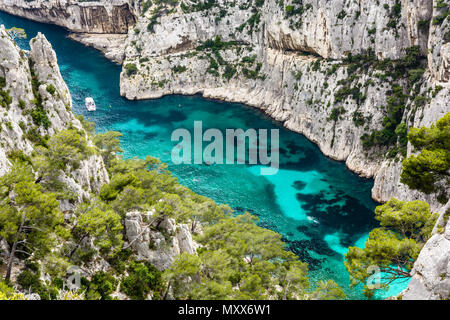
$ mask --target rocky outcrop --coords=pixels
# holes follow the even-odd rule
[[[25,102],[31,101],[34,97],[32,93],[31,82],[31,76],[27,59],[24,52],[20,50],[10,38],[3,27],[0,27],[0,79],[4,79],[4,84],[0,90],[8,94],[2,94],[3,100],[9,96],[9,101],[5,103],[7,107],[1,115],[2,120],[1,125],[0,137],[1,141],[0,156],[0,175],[5,174],[10,165],[7,155],[12,151],[17,148],[27,153],[31,152],[33,148],[31,143],[23,137],[24,131],[19,125],[20,121],[26,121],[25,117],[19,107],[19,99]]]
[[[104,54],[106,58],[116,63],[121,64],[125,58],[126,34],[101,34],[79,33],[72,33],[69,37],[74,40],[79,42],[83,44],[94,48],[100,51]]]
[[[51,46],[43,34],[38,34],[30,43],[31,51],[27,52],[20,49],[10,38],[3,27],[0,27],[0,77],[4,79],[5,86],[1,90],[8,93],[9,100],[0,116],[2,127],[0,134],[0,174],[5,174],[11,165],[10,157],[12,153],[22,152],[30,156],[34,148],[33,138],[37,134],[50,136],[59,131],[65,129],[70,125],[83,131],[81,123],[75,117],[72,112],[72,100],[69,90],[60,73],[56,55]],[[79,168],[67,174],[62,172],[58,179],[77,195],[79,201],[90,196],[90,192],[98,192],[101,186],[110,181],[101,156],[94,155],[85,160],[81,161]],[[35,126],[30,112],[36,108],[36,98],[33,93],[33,86],[32,81],[38,85],[37,89],[42,99],[42,106],[49,120],[49,127]],[[61,205],[64,212],[73,206],[63,201]],[[46,89],[50,87],[54,88],[53,92]]]
[[[286,15],[290,4],[295,11],[298,5],[288,2],[281,9],[275,1],[265,1],[264,6],[255,13],[254,7],[239,2],[232,8],[227,1],[221,1],[205,15],[205,11],[173,9],[171,14],[162,14],[152,28],[146,28],[154,16],[155,8],[139,19],[133,32],[128,36],[124,71],[121,76],[121,94],[130,99],[157,98],[167,94],[201,94],[206,97],[244,103],[261,109],[290,129],[303,134],[318,145],[324,154],[337,160],[344,161],[350,169],[365,177],[374,177],[375,183],[372,194],[375,200],[383,202],[394,196],[407,200],[419,198],[429,201],[435,210],[442,206],[433,198],[410,190],[400,183],[401,161],[385,160],[382,149],[364,150],[360,137],[365,133],[380,129],[385,115],[383,111],[391,88],[379,70],[369,70],[350,86],[360,86],[364,102],[349,98],[337,104],[335,96],[342,87],[341,83],[349,77],[348,66],[339,61],[349,53],[356,54],[372,49],[378,59],[396,59],[404,56],[407,48],[415,45],[420,47],[423,54],[427,51],[428,32],[422,25],[434,15],[431,1],[371,1],[365,2],[335,1],[332,6],[322,1],[315,2],[303,1],[303,14]],[[433,81],[433,72],[429,71],[424,76],[427,80],[424,88],[432,90],[437,85],[445,87],[434,97],[423,89],[422,93],[430,102],[421,110],[403,115],[408,125],[431,125],[448,110],[449,81]],[[224,44],[216,53],[200,47],[205,41],[217,38]],[[439,75],[448,72],[448,61],[444,58],[439,65]],[[341,105],[343,114],[333,121],[329,116]],[[364,125],[354,125],[354,114],[362,115]],[[138,72],[128,72],[126,66],[135,65]],[[228,65],[230,77],[226,75],[224,65]],[[230,25],[239,26],[230,32]],[[409,109],[414,101],[408,101]]]
[[[62,0],[35,0],[31,1],[23,0],[5,0],[0,2],[0,10],[29,19],[45,23],[55,24],[64,27],[73,32],[71,38],[86,45],[95,47],[104,53],[107,58],[118,63],[123,62],[124,52],[124,45],[126,36],[130,28],[135,24],[138,7],[134,2],[127,0],[108,0],[92,1]]]
[[[29,56],[32,62],[34,73],[40,84],[39,91],[43,99],[43,105],[51,123],[51,127],[48,131],[49,136],[53,134],[57,131],[67,128],[70,124],[82,131],[83,129],[81,123],[75,118],[72,112],[72,99],[69,90],[60,73],[56,55],[51,45],[47,40],[44,35],[38,33],[37,37],[31,40],[30,45],[31,50]],[[81,161],[79,168],[75,170],[69,175],[63,175],[59,178],[68,185],[78,196],[79,202],[84,198],[90,198],[89,193],[92,192],[98,193],[102,185],[109,182],[109,178],[102,158],[98,155],[94,155],[86,159]],[[57,90],[52,94],[46,88],[51,84]],[[92,142],[89,142],[92,147]]]
[[[425,245],[414,265],[411,281],[408,287],[401,295],[404,300],[446,300],[450,299],[450,201],[446,206],[441,209],[439,218],[432,236]]]
[[[196,250],[199,246],[193,239],[188,226],[184,224],[176,224],[174,219],[166,218],[162,221],[153,218],[154,212],[150,211],[146,213],[136,212],[130,212],[126,214],[125,222],[126,236],[128,242],[124,247],[131,247],[135,253],[137,260],[149,262],[162,271],[167,268],[172,264],[175,257],[181,253],[195,254]]]
[[[329,1],[322,0],[318,1],[301,1],[303,8],[303,14],[296,14],[296,9],[300,7],[293,1],[285,1],[281,8],[275,1],[269,1],[265,8],[263,20],[266,25],[267,40],[270,47],[283,50],[306,51],[315,53],[325,58],[341,59],[345,57],[348,52],[359,53],[370,48],[374,49],[378,58],[386,58],[395,59],[401,57],[403,49],[414,45],[419,45],[425,53],[427,42],[427,34],[422,32],[418,27],[418,21],[430,19],[431,13],[431,1],[424,0],[406,1],[378,1],[374,0],[366,1],[334,0],[331,6]],[[288,13],[288,5],[294,6]]]
[[[259,108],[292,130],[303,134],[318,145],[324,154],[340,161],[345,161],[348,167],[362,176],[376,179],[371,196],[382,203],[394,196],[403,200],[421,199],[429,202],[434,212],[443,207],[433,195],[426,195],[412,190],[400,183],[401,155],[389,160],[385,156],[386,150],[374,148],[368,151],[362,146],[361,135],[381,128],[385,114],[383,110],[390,95],[389,76],[373,68],[368,68],[352,81],[351,88],[359,87],[359,95],[347,96],[341,101],[336,101],[336,95],[343,87],[341,83],[352,76],[349,66],[341,61],[349,54],[364,54],[372,49],[377,59],[398,59],[403,57],[410,46],[418,46],[422,54],[427,56],[428,66],[417,94],[407,101],[402,121],[409,126],[430,126],[450,110],[449,101],[450,52],[448,33],[449,18],[442,19],[442,3],[448,7],[447,1],[417,0],[360,0],[335,0],[331,6],[328,0],[276,1],[220,0],[208,5],[202,0],[197,2],[183,1],[183,6],[169,7],[155,3],[139,17],[133,30],[129,32],[125,45],[124,69],[121,75],[121,94],[129,99],[157,98],[167,94],[202,94],[206,97],[247,104]],[[409,295],[419,297],[413,290],[422,290],[425,298],[442,297],[436,274],[442,271],[448,258],[444,233],[435,234],[426,245],[415,267]],[[83,41],[104,51],[110,58],[120,62],[123,58],[119,43],[94,36],[79,36]],[[132,241],[146,234],[138,213],[132,213],[127,219],[130,231],[129,241],[135,246],[142,242]],[[144,260],[155,260],[154,251],[144,246],[135,247]],[[413,100],[418,94],[427,102],[418,107]],[[171,258],[169,253],[159,264],[163,267]],[[211,41],[205,48],[205,41],[219,39],[215,46]],[[434,261],[439,263],[439,270],[433,270]],[[415,151],[408,145],[407,156]],[[150,234],[143,241],[150,245]],[[13,14],[25,15],[20,9]],[[360,124],[356,124],[355,115],[359,116]]]
[[[4,0],[0,2],[0,10],[32,20],[47,23],[55,24],[66,28],[74,32],[124,34],[128,33],[128,28],[135,23],[134,9],[129,5],[129,1],[125,0],[106,0],[85,2],[73,0],[35,0],[31,1],[21,0]]]
[[[446,19],[442,20],[443,14],[445,7],[441,7],[437,6],[437,1],[433,1],[433,11],[432,22],[430,25],[428,47],[428,66],[432,74],[433,80],[440,82],[450,82],[450,43],[449,45],[450,37],[450,32],[448,31],[450,27],[450,19]],[[449,5],[448,2],[443,1],[444,5]]]

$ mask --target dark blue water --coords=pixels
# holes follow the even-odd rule
[[[333,161],[323,156],[318,148],[301,135],[289,131],[257,110],[240,104],[223,103],[207,100],[200,97],[168,96],[158,100],[142,101],[128,101],[119,96],[119,81],[120,67],[108,61],[97,51],[67,39],[67,32],[58,27],[37,23],[0,13],[0,23],[8,27],[16,26],[26,29],[29,39],[35,36],[38,31],[44,33],[55,49],[62,75],[68,85],[73,98],[73,111],[96,123],[98,131],[116,130],[123,133],[122,143],[125,157],[152,155],[169,164],[169,169],[178,177],[180,182],[198,193],[209,197],[220,203],[226,203],[239,212],[248,211],[261,219],[259,224],[282,234],[290,249],[309,265],[312,282],[332,278],[343,287],[349,298],[357,299],[363,298],[360,288],[350,289],[348,276],[343,263],[343,258],[348,246],[363,246],[368,233],[376,224],[373,213],[376,205],[370,197],[373,181],[360,178],[348,170],[343,163]],[[258,166],[236,165],[173,165],[170,161],[170,153],[175,144],[170,138],[173,130],[179,128],[193,129],[193,122],[202,120],[204,129],[217,128],[223,131],[228,128],[280,129],[280,170],[275,176],[260,176]],[[87,113],[83,99],[90,95],[95,99],[98,109],[95,113]],[[28,50],[28,40],[18,40],[19,46]],[[405,286],[403,284],[389,293],[394,293]]]

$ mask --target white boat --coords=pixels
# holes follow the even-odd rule
[[[87,97],[85,100],[85,104],[88,111],[96,111],[96,105],[93,98],[91,97]]]

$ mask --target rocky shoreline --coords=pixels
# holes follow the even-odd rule
[[[349,169],[361,176],[375,180],[372,196],[377,202],[385,202],[394,196],[406,200],[422,199],[430,203],[434,211],[442,207],[435,198],[410,190],[399,182],[402,161],[385,160],[381,150],[371,153],[368,157],[359,138],[364,131],[355,127],[349,118],[337,123],[326,123],[332,108],[328,105],[316,106],[316,102],[322,99],[324,91],[316,92],[310,88],[327,87],[326,95],[332,95],[339,89],[339,81],[346,77],[345,67],[338,67],[337,76],[323,77],[320,72],[311,72],[311,66],[317,60],[317,56],[302,54],[310,52],[323,58],[341,59],[345,56],[343,47],[337,46],[337,42],[343,43],[345,37],[364,38],[362,34],[352,34],[346,31],[342,34],[331,28],[330,21],[341,6],[339,2],[332,8],[320,4],[306,13],[307,26],[317,22],[321,16],[327,21],[316,25],[316,33],[310,34],[304,25],[301,31],[292,32],[279,8],[269,3],[263,8],[265,28],[251,34],[242,33],[236,36],[238,40],[254,46],[252,52],[262,64],[261,72],[269,76],[263,80],[249,80],[239,75],[229,81],[221,81],[205,73],[207,62],[183,57],[185,53],[191,52],[195,45],[219,35],[226,39],[230,37],[227,33],[229,21],[236,25],[244,24],[249,15],[248,10],[233,9],[228,15],[230,19],[214,26],[211,18],[202,16],[201,12],[188,13],[189,20],[179,13],[161,16],[161,21],[155,25],[155,32],[146,31],[152,10],[139,15],[141,10],[125,0],[117,0],[113,2],[97,1],[94,6],[103,8],[117,18],[109,18],[107,24],[114,25],[122,14],[111,11],[111,7],[128,4],[130,13],[137,21],[133,29],[127,24],[120,24],[121,33],[127,28],[129,35],[115,33],[116,27],[104,27],[99,33],[96,29],[68,25],[64,26],[74,32],[69,38],[100,50],[111,62],[127,64],[132,63],[147,69],[139,70],[135,77],[127,77],[124,71],[121,78],[121,94],[129,99],[153,99],[172,94],[200,94],[207,98],[242,103],[260,109],[292,131],[300,133],[319,146],[324,155],[339,161],[344,161]],[[402,57],[401,50],[413,44],[419,45],[424,53],[429,46],[440,42],[439,36],[440,30],[430,30],[430,38],[415,27],[420,19],[430,19],[435,13],[430,1],[416,1],[417,3],[403,6],[400,20],[405,19],[397,37],[392,31],[381,35],[376,27],[375,44],[378,59]],[[423,111],[421,115],[405,114],[411,125],[429,126],[449,110],[444,103],[448,97],[448,78],[446,74],[450,60],[450,45],[446,44],[440,56],[435,52],[428,55],[430,70],[424,74],[428,87],[442,85],[446,88],[430,101],[427,112]],[[29,4],[22,0],[9,0],[0,5],[0,10],[35,20],[62,25],[61,19],[51,17],[49,8],[74,17],[74,21],[81,21],[83,8],[90,8],[94,3],[64,2],[65,7],[51,2],[41,6],[39,0]],[[355,111],[361,112],[372,121],[368,126],[369,130],[379,129],[384,114],[378,110],[385,102],[389,89],[380,82],[368,92],[363,108],[351,101],[345,117]],[[389,18],[389,12],[374,3],[369,3],[365,15],[355,20],[353,24],[369,25],[372,18],[377,25]],[[190,66],[192,71],[189,77],[179,74],[172,74],[173,79],[165,79],[177,63]],[[308,77],[311,85],[300,86],[291,72],[300,72]],[[352,52],[359,52],[371,44],[364,40],[360,44],[348,48]],[[30,15],[17,10],[17,6],[26,10],[31,6],[37,9]],[[352,6],[345,15],[349,16],[361,8]],[[378,80],[368,75],[360,83]],[[346,30],[345,17],[337,29]],[[78,10],[67,10],[71,6],[80,6]],[[137,60],[149,60],[141,66]],[[325,37],[326,32],[331,32],[333,36]],[[167,58],[175,60],[167,64]],[[274,24],[277,18],[281,25]],[[94,20],[87,25],[97,24]]]
[[[22,0],[12,0],[1,3],[0,10],[43,22],[59,24],[79,34],[71,35],[73,39],[101,50],[107,58],[124,65],[121,77],[121,94],[128,99],[152,99],[171,94],[201,94],[206,98],[243,103],[262,110],[290,130],[300,133],[316,144],[326,156],[345,162],[349,169],[364,177],[374,178],[373,199],[382,203],[394,196],[402,200],[423,200],[429,203],[433,211],[439,211],[442,220],[448,207],[438,202],[435,195],[428,195],[411,190],[400,182],[402,156],[387,159],[383,148],[365,149],[360,138],[365,133],[382,128],[386,101],[392,93],[385,76],[370,68],[352,82],[352,87],[359,87],[363,100],[347,98],[339,105],[335,96],[343,89],[342,83],[350,76],[350,64],[342,62],[348,54],[365,54],[371,47],[378,59],[402,59],[408,47],[417,46],[428,61],[417,94],[408,99],[402,121],[409,127],[430,126],[449,111],[450,79],[450,45],[446,31],[450,25],[448,17],[440,24],[430,23],[441,16],[435,1],[428,0],[402,1],[368,1],[364,2],[340,0],[328,6],[326,1],[305,1],[299,25],[294,27],[296,16],[290,15],[274,1],[266,1],[262,7],[256,9],[244,1],[237,1],[238,5],[227,8],[227,1],[223,0],[208,10],[208,15],[194,8],[161,8],[155,5],[143,12],[135,8],[131,11],[136,23],[132,27],[131,19],[121,19],[120,28],[103,27],[99,30],[97,21],[63,25],[61,18],[52,19],[47,9],[27,11],[29,4]],[[414,276],[405,298],[436,298],[441,294],[436,291],[437,271],[442,272],[448,263],[449,222],[446,231],[433,237],[425,247],[413,271]],[[420,94],[427,102],[416,109],[414,99]],[[355,125],[354,114],[363,116],[363,125]],[[125,26],[129,35],[119,37],[110,33],[124,32]],[[61,8],[51,1],[45,8]],[[440,289],[450,287],[446,282],[439,282]],[[407,157],[413,153],[412,146],[407,145]],[[438,259],[440,267],[429,272]],[[208,48],[204,43],[219,39]],[[83,9],[91,3],[81,5],[70,3]],[[103,0],[95,4],[107,8]],[[230,33],[230,25],[240,27]],[[342,113],[333,118],[336,109]],[[435,94],[431,94],[437,87],[442,88]],[[421,27],[428,20],[428,29]]]
[[[135,22],[135,16],[132,8],[127,0],[108,0],[84,2],[65,0],[44,0],[25,1],[23,0],[5,0],[0,2],[0,10],[15,15],[39,22],[55,24],[66,28],[74,32],[80,33],[84,32],[89,33],[109,33],[124,34],[128,33],[129,27],[133,26]]]

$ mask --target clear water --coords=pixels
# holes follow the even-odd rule
[[[281,233],[289,248],[309,265],[312,282],[324,279],[333,279],[342,286],[350,299],[364,299],[360,288],[349,289],[349,276],[342,262],[348,246],[363,245],[369,231],[377,225],[372,213],[376,205],[370,197],[373,181],[360,178],[348,170],[343,163],[333,161],[323,156],[318,148],[301,135],[289,131],[257,110],[243,105],[210,101],[197,96],[168,96],[158,100],[142,101],[129,101],[120,97],[119,90],[120,67],[106,60],[99,52],[67,39],[67,32],[58,27],[37,23],[0,13],[0,24],[24,28],[31,39],[39,31],[44,33],[55,49],[62,74],[72,94],[74,112],[96,123],[98,131],[116,130],[123,133],[122,143],[125,157],[152,155],[169,164],[169,169],[178,177],[180,182],[198,193],[209,197],[220,203],[226,203],[239,212],[247,211],[260,217],[260,225]],[[216,128],[223,130],[227,128],[253,128],[280,129],[280,171],[275,176],[259,176],[259,166],[235,165],[170,165],[170,153],[176,143],[170,141],[171,132],[177,128],[193,129],[193,121],[203,120],[203,129]],[[88,113],[83,105],[86,96],[93,96],[99,109],[94,113]],[[379,297],[395,293],[404,288],[405,283],[401,283],[388,293],[381,293]],[[28,40],[18,40],[20,47],[28,49]]]

